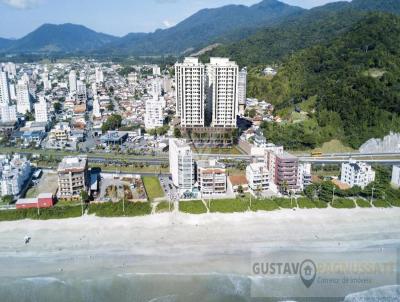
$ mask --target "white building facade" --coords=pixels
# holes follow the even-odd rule
[[[176,94],[176,103],[177,113],[181,118],[181,127],[205,127],[205,121],[205,66],[199,62],[198,58],[185,58],[184,63],[177,63],[175,66]]]
[[[194,163],[192,151],[189,145],[184,140],[176,139],[170,139],[169,144],[169,153],[170,173],[172,174],[172,178],[173,184],[177,187],[180,194],[184,194],[187,192],[192,192],[193,187],[195,182]]]
[[[48,108],[46,100],[44,97],[40,97],[38,103],[35,103],[34,107],[35,113],[35,121],[38,122],[42,122],[47,123],[49,120]]]
[[[156,99],[147,99],[145,103],[145,126],[146,130],[149,130],[164,126],[163,125],[163,106],[162,102],[160,102],[158,98]]]
[[[253,163],[246,167],[246,177],[248,181],[249,188],[252,194],[256,195],[261,194],[267,192],[270,188],[270,173],[265,164],[266,163]]]
[[[400,188],[400,166],[393,166],[391,182],[392,186],[396,188]]]
[[[10,96],[9,85],[8,76],[7,72],[3,71],[2,72],[0,68],[0,103],[7,104],[10,102]]]
[[[17,98],[17,112],[21,114],[25,114],[32,111],[32,105],[29,92],[29,87],[27,82],[23,80],[19,80],[16,88]]]
[[[14,196],[18,195],[22,190],[24,185],[29,178],[31,173],[31,167],[30,163],[26,158],[16,154],[12,158],[7,155],[0,155],[0,196],[8,196],[6,195]]]
[[[341,182],[349,185],[350,187],[357,186],[361,187],[363,189],[369,184],[375,180],[375,172],[370,165],[363,162],[357,162],[352,160],[347,163],[343,163],[341,170]]]
[[[71,94],[76,93],[77,89],[77,75],[75,70],[71,70],[69,74],[69,90]]]

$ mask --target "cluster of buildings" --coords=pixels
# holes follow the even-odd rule
[[[180,126],[183,132],[209,133],[228,133],[237,127],[237,117],[239,114],[239,104],[243,104],[246,99],[247,77],[247,70],[240,71],[238,65],[226,58],[211,58],[209,64],[203,64],[196,58],[184,58],[182,63],[175,64],[175,85],[176,113],[180,120]]]
[[[189,196],[199,194],[203,197],[208,196],[216,197],[221,196],[226,196],[236,192],[239,185],[255,195],[270,196],[281,194],[297,193],[303,190],[307,185],[311,184],[311,165],[307,164],[299,163],[298,158],[284,151],[282,147],[271,147],[263,149],[265,152],[263,160],[252,163],[247,166],[245,180],[240,183],[231,180],[224,164],[215,160],[195,160],[190,146],[185,140],[179,139],[171,139],[169,152],[170,170],[174,185],[179,189],[179,193],[183,196]]]

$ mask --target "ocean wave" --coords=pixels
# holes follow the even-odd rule
[[[387,286],[371,289],[363,292],[355,293],[349,295],[345,297],[344,302],[400,302],[400,285],[394,285],[392,286]]]

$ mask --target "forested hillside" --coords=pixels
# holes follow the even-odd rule
[[[354,147],[358,147],[369,138],[385,136],[391,130],[400,131],[400,18],[394,15],[378,13],[367,16],[353,26],[348,32],[341,35],[328,44],[320,44],[299,52],[290,57],[284,64],[275,78],[269,82],[265,82],[261,93],[270,101],[277,105],[278,111],[285,115],[289,115],[296,106],[301,108],[309,114],[309,118],[301,123],[294,123],[283,126],[264,124],[266,136],[276,142],[281,142],[294,148],[313,147],[332,138],[338,138]],[[260,87],[249,87],[256,90]]]

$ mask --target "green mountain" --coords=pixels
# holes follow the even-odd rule
[[[122,53],[138,55],[147,55],[176,54],[187,53],[196,49],[206,46],[219,37],[234,32],[238,32],[252,30],[277,23],[283,18],[301,13],[303,9],[285,4],[276,0],[265,0],[252,6],[236,5],[230,5],[212,9],[203,9],[173,27],[163,30],[158,30],[153,33],[145,34],[130,34],[106,46],[102,51],[118,53]],[[246,37],[238,35],[238,38]]]
[[[400,17],[390,14],[374,13],[368,15],[352,26],[350,30],[340,35],[328,43],[317,45],[298,52],[289,58],[280,69],[278,75],[268,82],[264,82],[263,93],[265,97],[276,105],[277,111],[293,122],[282,126],[265,124],[265,133],[269,139],[296,148],[312,147],[337,137],[353,147],[358,147],[367,140],[374,137],[382,137],[392,131],[400,131]],[[296,107],[308,112],[308,118],[302,121],[294,121],[297,117],[294,111]]]
[[[214,49],[203,56],[203,60],[210,56],[227,56],[232,58],[242,65],[271,64],[280,61],[287,56],[297,51],[311,46],[318,43],[324,43],[346,31],[354,24],[361,19],[369,12],[374,11],[400,13],[400,1],[396,0],[353,0],[351,3],[347,2],[341,2],[333,3],[318,7],[284,19],[278,24],[264,28],[246,39],[236,42],[222,45]]]
[[[101,47],[106,44],[116,40],[118,38],[105,34],[96,32],[80,25],[68,24],[57,25],[49,24],[45,24],[21,39],[12,41],[7,47],[3,48],[3,52],[14,53],[43,52],[83,52],[92,51]]]
[[[0,38],[0,50],[3,49],[4,49],[10,46],[13,42],[13,40],[9,39]]]

